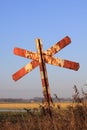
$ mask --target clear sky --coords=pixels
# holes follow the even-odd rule
[[[73,89],[74,83],[79,89],[80,91],[81,87],[87,91],[87,87],[83,85],[87,82],[87,0],[42,0],[44,1],[38,0],[0,0],[0,98],[31,98],[39,96],[43,97],[42,90],[42,85],[41,83],[39,67],[38,67],[28,74],[21,79],[15,82],[12,79],[12,74],[14,73],[29,62],[32,61],[15,55],[14,56],[13,51],[14,47],[18,47],[26,49],[32,51],[36,52],[36,49],[35,38],[41,38],[43,43],[44,50],[46,50],[57,42],[63,38],[68,35],[71,38],[72,42],[62,50],[54,56],[59,57],[65,59],[78,62],[80,63],[80,69],[77,71],[75,71],[46,64],[47,68],[48,76],[52,97],[55,92],[59,97],[72,97],[73,93],[74,93]]]

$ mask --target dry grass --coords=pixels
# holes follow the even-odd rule
[[[0,109],[24,109],[24,108],[28,109],[32,109],[36,108],[39,109],[40,105],[43,105],[40,103],[0,103]],[[68,107],[69,106],[74,106],[76,105],[71,103],[73,102],[61,102],[59,103],[54,103],[55,106],[53,107],[57,108],[59,105],[61,108],[65,108],[64,109]]]
[[[29,109],[27,108],[31,109],[35,108],[39,108],[39,103],[0,103],[0,109],[25,109],[23,108]]]
[[[44,113],[44,111],[43,110],[39,112],[29,112],[31,111],[27,112],[27,111],[23,113],[22,112],[20,113],[15,113],[17,112],[11,113],[12,112],[8,113],[0,113],[0,130],[87,130],[87,106],[85,105],[81,105],[77,104],[76,106],[72,107],[73,106],[68,106],[67,109],[63,109],[59,108],[55,110],[56,109],[52,109],[52,119],[48,113]]]
[[[55,103],[54,107],[52,108],[51,109],[51,117],[50,115],[46,109],[44,109],[43,105],[38,103],[30,103],[28,104],[24,103],[0,104],[0,108],[3,109],[23,109],[25,108],[26,111],[24,112],[6,112],[0,113],[0,130],[87,130],[87,97],[87,93],[83,93],[83,98],[81,97],[80,96],[78,91],[75,85],[74,103],[69,102],[65,103]],[[38,109],[34,109],[35,108],[39,108]],[[32,111],[31,111],[32,109],[34,110]]]

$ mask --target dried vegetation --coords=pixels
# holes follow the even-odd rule
[[[74,86],[75,95],[74,93],[73,98],[72,107],[71,105],[66,108],[67,109],[61,109],[61,108],[59,105],[56,109],[52,108],[51,109],[52,115],[50,116],[48,112],[42,107],[44,106],[40,106],[39,111],[37,110],[39,109],[34,109],[33,111],[29,110],[26,109],[26,112],[16,113],[0,113],[0,130],[87,130],[87,95],[82,90],[83,96],[84,97],[80,97],[80,95],[76,86]],[[76,104],[75,106],[73,105],[74,103]]]

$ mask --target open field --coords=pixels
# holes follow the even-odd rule
[[[29,109],[38,108],[41,107],[39,106],[43,104],[39,103],[0,103],[0,109],[25,109],[23,108]],[[75,106],[75,104],[73,104],[70,102],[63,102],[59,103],[54,103],[55,107],[54,105],[55,109],[58,105],[59,106],[62,108],[65,108],[69,106]]]
[[[29,109],[27,108],[31,109],[35,108],[39,108],[39,103],[0,103],[0,109],[22,109],[26,108]]]

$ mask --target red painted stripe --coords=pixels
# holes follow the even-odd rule
[[[25,67],[24,67],[18,71],[14,74],[12,76],[13,80],[17,81],[18,80],[28,73],[25,69]]]
[[[14,48],[13,52],[15,53],[13,54],[20,56],[25,57],[26,53],[26,50],[24,49],[18,48]]]
[[[72,61],[64,60],[64,66],[63,67],[70,69],[72,69],[76,71],[78,70],[80,66],[78,65],[80,64]]]
[[[66,46],[71,43],[71,39],[67,36],[66,37],[62,39],[62,40],[58,42],[58,44],[60,48],[60,50],[64,48]]]

